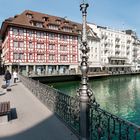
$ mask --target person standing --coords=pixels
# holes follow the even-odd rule
[[[17,73],[15,70],[13,73],[14,83],[16,83],[17,77],[18,79]]]
[[[11,72],[10,74],[9,70],[6,70],[4,77],[6,82],[6,86],[7,88],[10,84],[11,76]]]

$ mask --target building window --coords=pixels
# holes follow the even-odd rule
[[[13,56],[14,61],[15,60],[19,59],[18,55],[19,56],[17,53],[14,53]]]
[[[43,17],[44,22],[45,21],[48,21],[49,18],[47,17]]]
[[[67,51],[67,45],[60,45],[60,50],[63,51]]]
[[[24,31],[20,29],[19,31],[19,35],[23,35],[24,33]]]
[[[54,61],[55,59],[55,54],[49,54],[49,60]]]
[[[40,48],[44,48],[44,43],[37,43],[37,48],[39,49]]]
[[[74,36],[72,36],[72,41],[76,41],[77,38]]]
[[[18,35],[18,29],[13,29],[13,33],[14,35]]]
[[[14,53],[13,56],[14,59],[17,60],[23,60],[24,58],[24,53]]]
[[[22,60],[24,59],[24,53],[19,53],[19,59]]]
[[[44,60],[44,54],[37,54],[37,59],[40,60]]]
[[[51,33],[48,34],[49,39],[50,39],[54,40],[55,38],[55,34]]]
[[[29,31],[28,34],[31,38],[33,35],[33,31]]]
[[[72,61],[76,61],[76,56],[74,55],[72,55]]]
[[[65,41],[67,41],[67,36],[65,35],[60,35],[60,40]]]
[[[48,25],[48,28],[54,30],[58,30],[58,26],[56,25]]]
[[[60,60],[63,61],[67,61],[67,57],[68,59],[67,55],[60,55]]]
[[[56,20],[57,25],[58,24],[61,24],[61,20]]]
[[[24,42],[22,41],[19,42],[19,47],[22,48],[24,47]]]
[[[29,53],[29,58],[30,60],[33,59],[33,54],[31,53]]]
[[[15,41],[13,43],[14,47],[13,45],[14,48],[18,48],[18,43],[19,42]]]
[[[32,18],[33,18],[32,14],[28,14],[27,12],[26,16],[31,19]]]
[[[54,50],[55,48],[55,44],[49,44],[48,48],[51,50]]]
[[[72,46],[72,51],[76,51],[76,46]]]
[[[37,37],[40,37],[38,38],[42,37],[43,38],[44,37],[44,33],[42,32],[37,32]]]
[[[33,48],[33,43],[31,42],[29,42],[29,48]]]
[[[42,28],[43,27],[43,23],[37,22],[36,21],[35,26],[38,27]]]
[[[68,32],[72,32],[72,28],[68,27],[63,27],[63,31]]]

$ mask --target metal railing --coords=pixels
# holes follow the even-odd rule
[[[43,104],[47,106],[47,108],[53,112],[55,112],[57,116],[65,122],[78,136],[79,134],[79,102],[78,98],[76,98],[66,95],[63,93],[57,90],[52,87],[48,86],[45,84],[43,84],[38,81],[36,81],[30,78],[25,77],[20,75],[20,79],[25,86],[40,100]]]
[[[135,124],[120,118],[119,117],[112,114],[102,109],[97,105],[91,104],[90,109],[90,140],[139,140],[140,138],[140,126],[135,125]]]
[[[76,96],[76,98],[66,95],[63,93],[57,90],[52,87],[46,85],[27,77],[23,76],[20,75],[20,79],[25,86],[44,104],[52,111],[55,112],[58,117],[62,120],[79,136],[80,136],[79,130],[80,126],[79,127],[80,122],[79,115],[80,110],[79,107],[79,100]],[[120,118],[100,108],[98,104],[95,102],[91,101],[90,103],[89,114],[89,120],[90,128],[89,132],[90,136],[89,135],[89,140],[139,140],[140,138],[140,126],[138,126],[130,122]]]

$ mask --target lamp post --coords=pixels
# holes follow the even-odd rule
[[[80,50],[81,50],[82,53],[81,60],[82,58],[80,67],[82,75],[81,78],[81,84],[79,89],[78,92],[80,100],[80,140],[89,140],[89,107],[90,97],[92,96],[92,92],[89,88],[88,83],[88,58],[87,53],[89,52],[89,48],[87,44],[87,40],[86,23],[87,9],[89,5],[83,1],[83,2],[80,6],[80,11],[82,11],[82,21],[83,19],[82,28],[82,42]]]

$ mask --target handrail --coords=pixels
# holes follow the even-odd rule
[[[102,139],[113,140],[137,140],[135,139],[139,140],[140,138],[140,126],[137,125],[133,123],[123,119],[106,111],[102,109],[96,104],[91,104],[90,109],[90,140],[98,139],[98,140]]]
[[[52,111],[71,128],[72,131],[79,136],[79,126],[80,122],[79,121],[79,111],[80,113],[79,104],[79,100],[77,97],[75,98],[65,94],[45,84],[43,84],[30,78],[20,75],[20,79],[25,86],[45,105]],[[121,118],[100,108],[100,106],[96,103],[92,101],[89,104],[90,108],[89,109],[90,113],[89,114],[89,122],[90,128],[89,132],[90,134],[90,138],[89,140],[138,140],[140,139],[140,126],[128,121]]]

